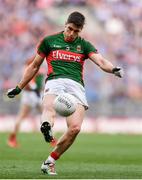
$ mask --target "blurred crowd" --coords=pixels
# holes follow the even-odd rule
[[[87,61],[85,69],[85,77],[87,94],[89,102],[101,100],[103,98],[110,100],[121,100],[128,99],[140,101],[142,98],[142,74],[141,76],[142,68],[142,0],[65,0],[0,0],[0,23],[1,21],[0,33],[0,89],[7,89],[15,86],[19,79],[21,78],[22,68],[27,58],[31,57],[35,53],[37,44],[41,40],[43,36],[52,34],[55,32],[63,30],[64,22],[71,11],[79,11],[85,14],[86,18],[86,24],[82,34],[86,38],[94,44],[98,51],[114,64],[123,67],[125,74],[124,79],[119,79],[111,75],[104,73],[91,63]]]

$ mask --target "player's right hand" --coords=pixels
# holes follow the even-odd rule
[[[16,88],[10,89],[8,90],[7,95],[9,98],[13,98],[21,92],[21,90],[17,85]]]

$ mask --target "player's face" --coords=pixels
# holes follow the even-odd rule
[[[82,29],[83,28],[80,28],[76,27],[73,23],[69,23],[65,25],[64,36],[65,41],[70,42],[74,41],[78,36]]]

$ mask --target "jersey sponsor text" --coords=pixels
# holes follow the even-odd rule
[[[52,56],[53,60],[64,60],[69,61],[82,62],[83,60],[84,55],[83,54],[79,54],[71,52],[69,52],[62,50],[54,50],[56,51],[52,51]]]

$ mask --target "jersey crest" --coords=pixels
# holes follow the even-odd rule
[[[79,53],[81,50],[81,45],[77,45],[77,49],[76,49]]]

